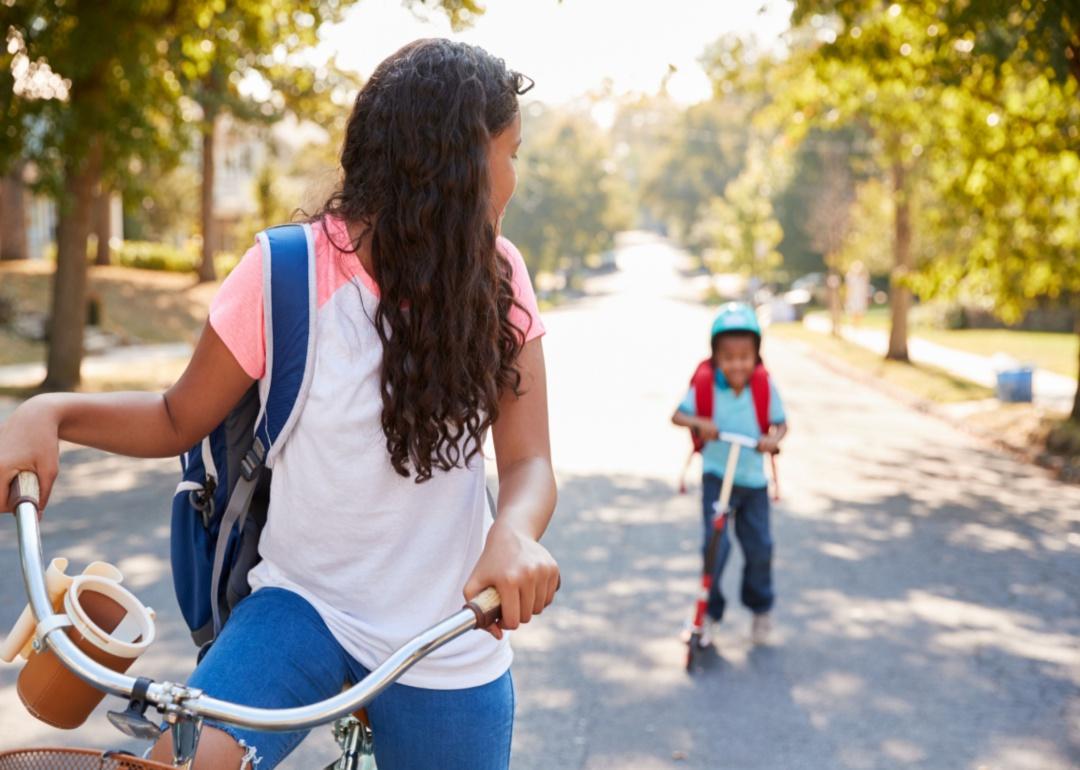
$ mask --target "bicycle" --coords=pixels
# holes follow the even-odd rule
[[[309,705],[282,709],[254,708],[213,698],[193,687],[120,674],[97,662],[81,651],[63,630],[71,621],[54,610],[47,591],[39,521],[39,483],[34,473],[21,472],[12,485],[21,567],[29,603],[36,622],[33,649],[39,653],[51,648],[61,663],[81,680],[104,693],[129,700],[126,710],[107,712],[110,723],[130,738],[157,741],[163,730],[145,714],[152,705],[161,715],[172,737],[172,765],[165,765],[126,753],[88,749],[18,749],[0,753],[0,770],[191,770],[204,719],[265,731],[294,731],[334,722],[333,732],[343,754],[323,770],[374,770],[373,734],[361,710],[423,657],[471,630],[486,628],[499,619],[500,599],[494,587],[486,589],[456,613],[444,619],[404,644],[364,679],[330,698]]]

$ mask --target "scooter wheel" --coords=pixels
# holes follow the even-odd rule
[[[700,648],[700,635],[697,631],[691,634],[691,635],[687,645],[686,662],[686,671],[691,674],[693,670],[694,658],[696,653]]]

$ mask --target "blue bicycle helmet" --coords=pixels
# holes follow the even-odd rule
[[[715,338],[719,334],[737,331],[751,332],[760,339],[762,335],[761,328],[753,308],[746,303],[730,302],[722,306],[712,324],[710,339]]]

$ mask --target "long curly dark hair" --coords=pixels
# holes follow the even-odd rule
[[[433,471],[463,467],[482,451],[483,436],[499,415],[499,397],[508,390],[518,394],[522,378],[516,364],[525,336],[509,319],[511,307],[518,304],[513,293],[511,264],[496,248],[487,153],[491,138],[510,126],[518,112],[518,96],[528,90],[532,82],[480,48],[442,39],[425,39],[408,44],[382,62],[359,93],[349,120],[341,154],[342,181],[315,219],[331,215],[364,228],[346,251],[356,252],[362,239],[369,236],[374,275],[381,296],[372,320],[383,345],[381,376],[382,426],[393,469],[420,482],[431,479]]]

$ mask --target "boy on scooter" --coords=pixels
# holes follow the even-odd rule
[[[730,446],[718,440],[720,431],[758,437],[757,451],[744,451],[738,456],[729,508],[745,561],[742,579],[741,601],[753,614],[751,637],[755,644],[765,644],[771,628],[769,614],[774,602],[771,565],[773,548],[769,519],[770,505],[763,454],[776,454],[787,431],[786,418],[779,394],[764,368],[760,354],[761,328],[752,307],[742,303],[729,303],[722,306],[711,328],[711,357],[700,364],[685,397],[671,418],[673,424],[690,429],[703,460],[702,500],[706,549],[708,544]],[[698,641],[703,648],[711,643],[713,631],[723,616],[726,602],[720,590],[720,580],[730,549],[728,527],[724,527],[707,604],[708,619]]]

